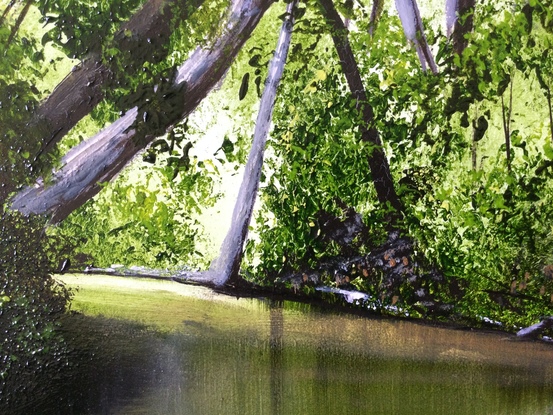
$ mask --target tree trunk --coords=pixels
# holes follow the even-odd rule
[[[427,63],[433,74],[437,74],[438,70],[432,54],[428,45],[424,31],[422,21],[416,0],[395,0],[396,7],[407,39],[414,44],[423,69],[425,72]]]
[[[464,36],[472,31],[474,21],[473,17],[475,5],[475,0],[446,0],[446,18],[447,34],[452,37],[454,53],[461,55],[464,50],[467,46],[469,41]]]
[[[511,142],[510,138],[511,132],[510,128],[511,124],[512,100],[512,94],[513,80],[511,77],[510,89],[510,93],[509,106],[510,107],[506,108],[503,95],[501,97],[502,118],[504,134],[505,142],[505,148],[506,156],[507,168],[510,173],[511,169]]]
[[[109,58],[103,56],[101,51],[95,50],[62,81],[41,105],[37,111],[34,118],[23,133],[31,136],[37,125],[41,126],[41,136],[36,138],[41,141],[40,151],[35,155],[35,162],[42,155],[53,150],[58,142],[85,116],[89,114],[104,97],[104,91],[111,86],[117,84],[122,77],[123,71],[125,76],[139,72],[145,62],[157,63],[168,57],[167,45],[174,26],[171,22],[185,20],[202,4],[204,0],[148,0],[130,20],[124,23],[114,37],[117,47],[129,61],[123,61],[117,57]]]
[[[278,86],[283,73],[291,38],[294,21],[293,14],[299,0],[295,0],[287,5],[286,12],[287,16],[284,20],[274,56],[269,66],[268,75],[265,85],[255,126],[254,138],[233,212],[230,228],[222,244],[219,257],[214,260],[207,275],[217,285],[222,285],[230,279],[237,278],[243,254],[243,249],[251,219],[259,185],[263,163],[265,148]]]
[[[375,32],[382,13],[384,4],[384,0],[373,0],[368,33],[369,32],[370,37],[374,36],[374,32]]]
[[[124,116],[92,138],[83,142],[71,150],[61,161],[61,167],[46,184],[40,179],[36,185],[25,188],[16,195],[11,202],[11,209],[18,210],[25,214],[42,214],[51,215],[52,222],[58,222],[100,191],[100,183],[110,181],[140,151],[157,137],[162,135],[180,120],[190,114],[227,71],[238,52],[249,37],[266,10],[272,4],[272,0],[235,0],[231,3],[226,32],[208,49],[197,49],[183,65],[175,70],[175,78],[166,84],[156,85],[150,89],[150,104],[142,103],[129,109]]]
[[[348,32],[334,6],[331,0],[319,0],[325,17],[332,29],[332,36],[340,61],[343,70],[353,97],[357,103],[357,108],[363,118],[364,123],[360,127],[362,134],[362,140],[373,145],[372,150],[368,156],[368,162],[379,201],[384,207],[388,205],[396,211],[390,219],[392,223],[397,219],[397,215],[402,211],[402,206],[395,190],[388,163],[377,129],[373,126],[374,118],[374,111],[368,101],[357,64],[348,40]]]

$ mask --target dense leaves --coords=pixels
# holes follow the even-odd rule
[[[444,273],[446,280],[455,281],[463,297],[443,297],[455,304],[454,314],[485,321],[495,320],[509,327],[518,327],[530,323],[551,312],[552,282],[549,269],[551,262],[550,189],[551,159],[549,121],[550,82],[544,78],[550,61],[547,53],[550,37],[530,19],[528,9],[523,4],[512,10],[490,4],[481,7],[475,17],[475,28],[461,57],[452,53],[447,39],[439,32],[427,31],[429,43],[437,45],[440,74],[431,76],[420,71],[414,51],[407,53],[397,17],[383,13],[378,31],[370,38],[359,21],[361,31],[352,31],[350,37],[362,72],[369,100],[375,111],[375,122],[385,144],[405,208],[402,231],[417,240],[419,252]],[[372,150],[358,140],[358,122],[328,39],[323,38],[316,50],[317,58],[308,71],[289,70],[296,76],[281,91],[282,99],[271,143],[275,157],[268,166],[263,196],[264,203],[258,222],[259,239],[249,243],[250,273],[274,279],[294,272],[312,269],[330,259],[345,255],[343,247],[325,238],[319,219],[324,211],[347,221],[346,205],[362,213],[369,231],[349,246],[359,252],[367,252],[385,240],[382,220],[385,216],[382,206],[376,205],[365,157]],[[378,281],[353,271],[348,278],[358,289],[378,295]],[[411,294],[399,292],[392,302],[398,305]],[[511,147],[508,164],[505,156],[507,139]],[[539,117],[532,108],[542,107]]]
[[[14,402],[21,406],[23,397],[43,392],[47,386],[38,382],[38,374],[46,369],[61,370],[67,363],[67,350],[59,331],[59,319],[65,310],[70,295],[65,287],[56,282],[49,273],[53,268],[54,259],[47,254],[60,251],[53,244],[59,244],[60,241],[47,237],[43,232],[44,220],[23,218],[16,213],[3,215],[1,219],[0,235],[0,333],[2,346],[0,356],[0,409],[5,413],[12,413]]]
[[[52,233],[64,238],[76,246],[75,254],[78,259],[73,264],[79,263],[83,268],[91,263],[96,266],[105,267],[122,262],[128,266],[137,264],[161,268],[176,268],[183,265],[207,265],[207,259],[198,251],[203,227],[198,220],[203,210],[213,205],[219,197],[214,190],[214,177],[218,172],[217,166],[209,161],[202,161],[188,153],[194,144],[187,140],[188,127],[178,127],[167,138],[154,143],[154,148],[144,155],[145,161],[136,161],[133,176],[123,174],[96,198],[91,200],[76,214],[71,216],[58,228],[52,229]]]

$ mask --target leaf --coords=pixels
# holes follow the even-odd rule
[[[260,65],[261,54],[255,54],[248,62],[248,64],[253,67],[259,67]]]
[[[241,86],[239,92],[239,99],[240,101],[243,100],[246,95],[248,91],[249,83],[249,79],[250,75],[249,72],[246,72],[243,77],[242,79]]]
[[[144,192],[140,191],[136,196],[136,203],[139,205],[143,205],[146,199],[146,195]]]
[[[261,82],[261,76],[257,76],[254,81],[256,85],[256,89],[258,97],[260,98],[261,96],[261,86],[260,88]]]
[[[303,7],[297,6],[299,7],[296,7],[293,14],[294,14],[294,18],[297,20],[301,19],[305,14],[307,9],[305,8],[307,7]]]
[[[548,141],[546,141],[543,147],[544,153],[547,158],[551,160],[553,160],[553,148],[550,142]]]
[[[326,72],[322,70],[317,70],[315,73],[315,80],[319,81],[323,81],[326,80],[327,76]]]
[[[278,16],[278,18],[279,20],[284,21],[289,17],[289,13],[287,12],[285,12]]]
[[[497,209],[505,209],[506,207],[504,203],[504,199],[502,195],[495,195],[494,198],[493,203],[493,207]]]
[[[303,92],[306,93],[313,93],[317,91],[317,89],[316,85],[314,81],[312,81],[304,88]]]

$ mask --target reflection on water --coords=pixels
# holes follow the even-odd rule
[[[553,414],[553,348],[543,344],[516,341],[505,335],[468,332],[429,327],[403,321],[370,319],[315,310],[303,305],[265,300],[204,300],[174,294],[174,305],[166,294],[155,310],[156,316],[168,309],[177,330],[94,316],[72,316],[66,324],[67,335],[75,346],[73,377],[69,382],[65,377],[53,385],[52,396],[40,404],[52,413],[73,414],[326,414]],[[77,301],[86,299],[87,292],[84,288],[78,295]],[[155,291],[138,293],[143,297],[160,295]]]

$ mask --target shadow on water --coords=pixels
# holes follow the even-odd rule
[[[316,310],[306,305],[268,300],[240,300],[221,302],[174,296],[182,309],[177,310],[167,298],[157,309],[157,314],[169,309],[181,328],[168,330],[154,325],[94,315],[70,314],[64,321],[64,333],[73,349],[70,370],[57,376],[48,375],[51,394],[33,405],[37,414],[337,414],[553,414],[553,348],[543,344],[514,341],[511,336],[428,327],[403,321],[371,319]]]

